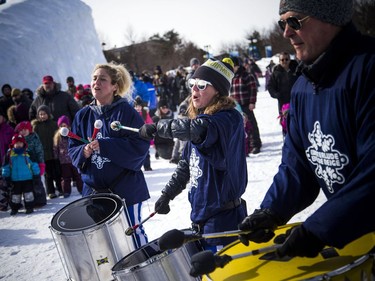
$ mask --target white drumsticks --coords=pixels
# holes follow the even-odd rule
[[[139,130],[138,128],[135,128],[124,126],[118,121],[113,121],[110,125],[111,129],[115,131],[120,131],[118,130],[123,129],[135,132],[137,132],[138,134]]]
[[[67,128],[65,127],[61,127],[59,131],[62,136],[67,136],[67,137],[75,139],[80,141],[84,143],[89,143],[89,141],[80,137],[73,133]]]
[[[103,126],[103,122],[102,121],[98,119],[98,121],[97,119],[94,123],[94,129],[93,134],[91,140],[91,141],[95,140],[98,133],[102,127]]]

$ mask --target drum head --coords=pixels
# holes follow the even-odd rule
[[[106,195],[98,194],[79,199],[69,204],[55,214],[51,223],[52,228],[60,232],[73,232],[80,231],[94,227],[104,223],[119,213],[123,205],[121,198],[115,195],[110,194]]]

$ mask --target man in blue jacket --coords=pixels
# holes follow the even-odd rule
[[[298,69],[302,72],[292,89],[291,106],[288,119],[288,132],[283,149],[282,162],[272,184],[258,210],[246,218],[238,227],[243,230],[250,230],[251,234],[242,237],[259,243],[270,240],[274,235],[273,230],[278,226],[284,224],[295,214],[312,204],[317,197],[321,187],[328,200],[299,226],[294,228],[283,245],[277,252],[281,256],[300,256],[315,257],[326,245],[340,248],[367,233],[375,231],[375,220],[367,218],[375,212],[375,121],[375,39],[359,34],[351,21],[353,6],[352,0],[309,1],[297,0],[281,0],[279,25],[295,49],[297,58],[301,61]]]

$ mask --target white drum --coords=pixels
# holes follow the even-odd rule
[[[125,231],[129,226],[129,220],[127,210],[125,204],[121,198],[113,194],[95,194],[72,202],[57,212],[52,219],[50,229],[61,258],[64,268],[69,280],[80,281],[106,281],[113,280],[111,268],[123,257],[136,249],[134,237],[125,235]]]
[[[186,243],[181,248],[164,251],[160,250],[158,243],[158,239],[157,239],[145,245],[121,259],[112,269],[115,280],[120,281],[144,281],[148,280],[157,281],[172,281],[181,280],[185,281],[192,280],[202,280],[199,278],[194,278],[189,275],[190,269],[190,264],[191,256],[203,250],[203,249],[199,241]],[[192,230],[183,230],[186,232]]]

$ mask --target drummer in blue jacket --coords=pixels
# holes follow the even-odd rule
[[[300,256],[315,257],[326,245],[340,248],[365,234],[375,231],[375,220],[368,217],[375,213],[375,106],[375,39],[360,34],[351,21],[353,0],[308,1],[300,0],[281,0],[279,25],[295,49],[297,58],[301,61],[299,68],[302,73],[292,89],[291,107],[288,118],[288,132],[283,149],[282,162],[272,184],[258,210],[248,217],[239,225],[239,229],[251,231],[251,234],[242,237],[259,243],[270,240],[276,227],[286,223],[294,215],[312,204],[322,189],[328,200],[318,208],[299,226],[294,228],[281,248],[277,251],[280,256]]]
[[[176,138],[188,141],[175,171],[155,205],[155,211],[161,214],[166,214],[170,211],[169,202],[175,198],[184,189],[189,181],[189,199],[192,208],[190,217],[194,227],[202,234],[227,231],[237,229],[237,224],[243,220],[247,214],[246,207],[241,204],[241,196],[245,191],[247,183],[247,171],[245,147],[245,136],[242,116],[235,108],[235,103],[233,99],[228,97],[231,83],[234,75],[233,70],[233,63],[231,59],[227,58],[222,61],[209,59],[197,69],[188,83],[192,93],[188,111],[188,119],[160,120],[157,125],[153,124],[146,124],[141,128],[140,133],[144,138],[152,138],[156,133],[163,138]],[[216,238],[205,240],[204,248],[215,251],[237,238]]]
[[[96,65],[93,71],[91,85],[94,101],[88,106],[82,109],[76,114],[72,126],[72,132],[85,140],[95,138],[88,144],[71,137],[69,144],[69,154],[72,159],[73,165],[79,168],[84,184],[82,195],[86,196],[96,193],[113,193],[125,199],[126,204],[132,225],[140,224],[141,220],[141,210],[142,202],[150,198],[148,188],[141,168],[149,149],[149,142],[139,137],[138,133],[126,130],[113,130],[110,125],[114,121],[119,121],[121,125],[136,128],[141,127],[144,123],[143,119],[128,102],[124,95],[130,96],[130,90],[132,82],[129,72],[122,65],[110,64]],[[147,243],[147,237],[141,224],[135,233],[139,247]],[[101,120],[103,125],[95,137],[94,133],[94,125],[96,120]]]

